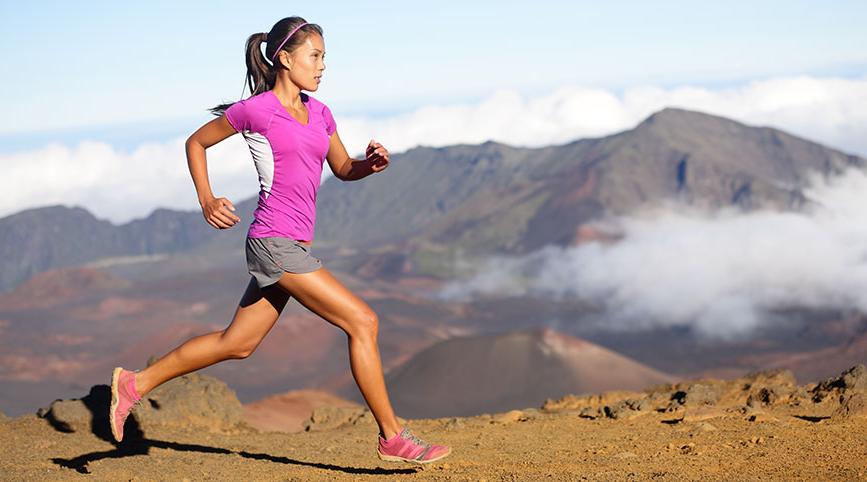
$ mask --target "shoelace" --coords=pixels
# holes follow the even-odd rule
[[[140,397],[139,399],[134,401],[128,408],[125,413],[124,416],[128,416],[131,412],[133,410],[137,407],[141,405],[144,399],[144,397]]]
[[[431,446],[431,444],[425,442],[419,438],[407,429],[405,432],[406,437],[403,438],[408,439],[419,445],[423,446],[423,447],[427,448]]]
[[[141,403],[143,399],[140,399],[132,403],[128,408],[123,415],[124,417],[128,417],[131,412],[138,406],[142,404]]]

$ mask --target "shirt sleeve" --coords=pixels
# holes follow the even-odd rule
[[[247,131],[251,131],[251,117],[249,113],[249,107],[246,100],[241,100],[231,105],[224,113],[228,121],[237,132]]]
[[[327,135],[330,136],[336,131],[336,123],[329,108],[323,104],[323,115],[325,122]]]

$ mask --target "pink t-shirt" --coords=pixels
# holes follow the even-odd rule
[[[308,124],[302,124],[288,113],[274,93],[269,90],[234,103],[224,112],[229,123],[242,134],[249,146],[259,176],[260,188],[257,207],[254,212],[254,218],[247,233],[248,237],[257,238],[276,236],[287,237],[301,241],[312,241],[316,217],[315,204],[324,160],[329,148],[330,136],[336,131],[336,124],[328,107],[302,91],[301,98],[308,111]]]

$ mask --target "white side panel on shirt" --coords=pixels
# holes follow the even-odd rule
[[[250,149],[259,178],[261,188],[265,193],[265,199],[269,196],[273,182],[275,165],[273,151],[268,141],[264,135],[250,131],[244,131],[242,134],[247,142]]]

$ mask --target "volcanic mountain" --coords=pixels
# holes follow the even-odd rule
[[[475,415],[487,411],[500,411],[540,404],[546,399],[573,393],[586,393],[611,390],[629,390],[672,381],[671,377],[626,357],[584,340],[559,333],[548,328],[506,333],[454,338],[437,343],[420,352],[388,375],[386,380],[396,411],[409,417],[420,418]]]
[[[443,147],[418,147],[392,156],[390,169],[359,182],[341,182],[332,176],[321,186],[317,200],[316,247],[333,255],[335,266],[373,276],[395,276],[410,273],[451,277],[448,259],[456,249],[473,255],[494,252],[525,253],[550,244],[565,246],[597,235],[589,224],[604,215],[628,213],[639,207],[673,199],[707,207],[739,206],[744,209],[765,208],[796,209],[808,201],[803,191],[810,171],[832,176],[850,166],[865,167],[865,160],[770,127],[750,126],[727,118],[679,108],[667,108],[653,114],[631,129],[610,135],[541,148],[520,148],[494,142]],[[52,206],[23,211],[0,220],[0,290],[7,290],[41,270],[103,260],[100,266],[133,276],[156,276],[160,273],[180,273],[235,257],[243,244],[244,228],[216,231],[204,222],[198,209],[187,212],[158,209],[148,216],[118,226],[97,218],[82,208]],[[235,203],[243,226],[248,225],[256,202],[256,196]],[[188,261],[181,266],[166,255],[181,252]]]

